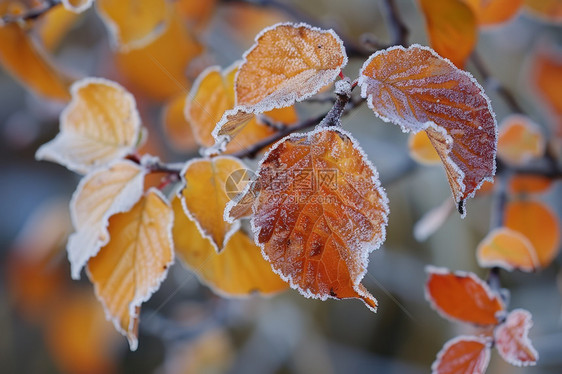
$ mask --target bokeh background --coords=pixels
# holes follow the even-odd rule
[[[226,300],[216,296],[177,261],[160,290],[142,308],[139,350],[130,353],[125,341],[103,317],[101,305],[94,300],[92,286],[85,280],[72,282],[63,246],[70,228],[66,206],[80,177],[58,165],[34,160],[35,149],[56,135],[62,104],[46,100],[31,93],[0,67],[0,327],[0,373],[426,373],[444,342],[461,333],[471,333],[475,329],[442,319],[424,299],[425,266],[429,264],[474,272],[485,279],[487,272],[476,265],[475,248],[489,230],[494,207],[492,194],[468,202],[468,216],[463,220],[454,212],[435,233],[421,243],[413,237],[414,224],[427,212],[450,198],[450,190],[442,166],[420,166],[410,158],[406,135],[396,126],[379,121],[365,105],[344,119],[344,127],[356,137],[378,170],[389,197],[391,213],[386,243],[372,254],[364,284],[379,301],[379,312],[373,315],[360,301],[308,300],[291,290],[270,298],[253,297],[243,300]],[[277,6],[251,5],[252,1],[218,1],[204,26],[196,27],[195,36],[206,49],[184,69],[188,81],[192,81],[201,69],[211,64],[230,65],[252,44],[254,35],[264,27],[285,20],[305,21],[324,28],[334,28],[344,39],[358,43],[366,32],[384,44],[390,41],[382,0],[312,0],[304,2],[279,0]],[[162,125],[163,104],[150,89],[139,89],[127,71],[120,70],[103,24],[93,7],[75,21],[51,54],[57,66],[74,76],[103,76],[124,84],[135,95],[149,136],[148,151],[167,161],[183,161],[196,155],[196,151],[175,151],[167,141]],[[510,22],[480,30],[477,50],[494,78],[510,90],[531,118],[547,130],[549,118],[532,88],[528,62],[539,45],[562,46],[562,27],[542,21],[522,10]],[[535,274],[501,272],[502,283],[511,293],[510,309],[521,307],[531,311],[535,325],[529,334],[541,357],[536,368],[518,368],[508,365],[494,352],[488,373],[562,373],[562,346],[560,257],[548,268]],[[397,5],[410,32],[409,43],[428,44],[424,20],[416,1],[398,0]],[[484,85],[499,120],[510,114],[510,109],[491,85]],[[329,103],[298,104],[301,119],[329,109]],[[558,213],[562,212],[561,188],[555,185],[544,198]],[[151,76],[154,66],[148,58],[140,56],[134,63],[143,75]],[[354,79],[365,58],[352,58],[344,72]],[[484,83],[470,62],[466,68]]]

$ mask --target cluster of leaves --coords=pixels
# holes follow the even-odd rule
[[[448,0],[420,2],[433,49],[418,45],[388,47],[370,55],[353,81],[341,73],[349,60],[341,38],[334,32],[303,24],[281,23],[264,29],[242,59],[226,68],[211,65],[197,76],[189,93],[181,90],[190,84],[183,71],[203,49],[192,35],[211,13],[215,2],[123,1],[97,0],[94,4],[111,37],[116,62],[134,91],[166,102],[164,122],[171,144],[182,151],[201,146],[201,156],[180,164],[163,163],[158,157],[138,151],[148,139],[134,96],[120,84],[104,78],[74,79],[59,71],[29,37],[30,21],[0,23],[0,60],[6,68],[37,94],[68,103],[60,116],[60,134],[37,150],[36,158],[54,161],[83,176],[69,204],[73,229],[66,245],[73,278],[78,279],[84,267],[107,316],[127,339],[132,350],[137,348],[140,307],[159,287],[176,255],[220,296],[237,297],[254,293],[273,294],[292,287],[308,298],[359,298],[374,312],[378,302],[361,283],[366,272],[370,253],[383,243],[390,209],[377,172],[353,136],[342,128],[342,116],[365,101],[376,116],[410,133],[411,157],[424,163],[442,163],[454,198],[420,224],[417,237],[425,237],[445,220],[454,205],[464,218],[467,199],[494,190],[506,200],[500,221],[478,247],[476,256],[481,267],[532,272],[548,266],[560,251],[559,219],[540,199],[560,174],[548,151],[560,152],[562,121],[559,88],[561,66],[557,56],[540,52],[533,62],[536,86],[552,114],[555,137],[546,139],[538,126],[523,114],[505,118],[498,128],[489,99],[473,76],[462,70],[476,45],[478,28],[507,21],[523,6],[552,22],[561,22],[557,2]],[[473,275],[431,268],[426,294],[434,307],[448,317],[483,327],[477,336],[455,338],[445,345],[433,367],[434,373],[485,372],[493,344],[508,362],[518,365],[533,365],[539,357],[527,338],[532,316],[525,310],[506,311],[507,300]],[[39,35],[46,48],[54,48],[66,31],[94,1],[64,1],[47,13]],[[299,121],[294,105],[331,89],[334,82],[336,99],[331,110],[320,117]],[[0,13],[14,18],[26,12],[20,3],[0,5]],[[505,170],[515,174],[505,183],[490,184],[496,171],[496,149],[501,179]],[[250,171],[242,159],[265,152],[255,172]],[[547,160],[552,161],[546,172],[526,166]],[[139,56],[149,56],[154,66],[138,65]],[[150,183],[150,176],[165,174],[162,183]],[[315,125],[311,132],[295,133]],[[361,97],[352,96],[357,86]]]

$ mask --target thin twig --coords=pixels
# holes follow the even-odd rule
[[[19,23],[27,21],[36,19],[47,13],[50,10],[61,3],[61,0],[47,0],[42,2],[44,5],[42,7],[34,8],[22,14],[18,15],[6,15],[0,18],[0,26],[15,23]]]
[[[391,35],[391,45],[401,45],[407,47],[408,43],[407,41],[409,33],[409,30],[405,23],[402,19],[400,13],[396,4],[395,0],[384,0],[383,3],[383,7],[384,9],[388,27]]]

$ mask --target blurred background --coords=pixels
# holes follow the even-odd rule
[[[35,94],[0,66],[0,332],[0,373],[427,373],[443,343],[459,334],[475,332],[474,328],[442,319],[424,299],[425,268],[427,264],[474,272],[485,280],[487,271],[477,266],[474,250],[488,232],[493,217],[494,193],[483,194],[468,202],[468,216],[463,220],[454,212],[427,238],[419,242],[414,236],[414,226],[426,212],[449,201],[451,193],[442,166],[422,166],[411,160],[407,137],[398,126],[382,122],[364,105],[343,119],[344,127],[356,137],[378,170],[390,201],[390,218],[386,243],[370,256],[369,270],[363,283],[379,301],[378,314],[373,314],[359,300],[323,301],[305,299],[292,289],[274,297],[227,300],[216,296],[177,260],[159,291],[142,308],[138,351],[130,352],[125,341],[106,320],[87,279],[72,282],[65,251],[66,236],[72,231],[67,205],[80,177],[56,164],[34,161],[35,150],[58,133],[58,117],[65,104]],[[226,67],[241,57],[261,28],[283,21],[304,21],[323,28],[334,28],[346,43],[357,45],[367,38],[383,45],[391,42],[384,0],[249,1],[192,1],[189,5],[203,9],[182,21],[193,45],[190,57],[179,67],[180,77],[169,78],[145,53],[118,53],[111,43],[106,27],[93,7],[79,15],[61,14],[54,20],[41,15],[26,31],[64,74],[75,77],[100,76],[120,82],[135,95],[149,139],[143,150],[170,162],[184,161],[198,154],[193,141],[177,145],[168,139],[163,112],[168,102],[185,91],[200,71],[213,63]],[[479,29],[477,52],[492,77],[508,89],[530,117],[548,133],[551,119],[533,88],[531,60],[538,48],[561,49],[562,43],[561,23],[547,22],[523,8],[510,21]],[[522,307],[532,312],[534,325],[529,336],[541,357],[536,367],[518,369],[504,362],[494,351],[488,373],[562,373],[561,257],[539,273],[501,272],[502,285],[511,292],[509,309]],[[394,2],[410,32],[408,42],[429,45],[425,21],[417,1],[401,0]],[[169,38],[149,51],[161,61],[178,61],[184,40],[165,31],[159,38]],[[513,112],[510,107],[469,60],[466,66],[485,87],[499,121]],[[302,103],[296,106],[301,119],[329,110],[330,104]],[[542,198],[558,213],[562,212],[561,187],[555,184]],[[352,57],[344,72],[354,80],[365,57]],[[41,2],[22,2],[31,7],[41,7]],[[64,12],[60,4],[50,11]],[[5,37],[0,31],[0,45]]]

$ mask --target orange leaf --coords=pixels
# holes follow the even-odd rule
[[[557,137],[562,137],[562,92],[560,88],[562,85],[562,54],[549,45],[544,47],[539,47],[532,57],[531,69],[531,85],[539,96],[540,102],[547,109],[547,113],[550,115],[553,131]]]
[[[90,8],[93,2],[93,0],[62,0],[62,5],[63,3],[64,8],[75,13],[79,13],[83,12],[89,8]]]
[[[45,48],[49,51],[55,50],[59,45],[62,40],[81,17],[74,12],[68,10],[64,7],[59,6],[51,9],[43,15],[40,18],[36,27],[39,38]]]
[[[177,254],[182,259],[183,263],[195,273],[202,282],[212,288],[215,293],[226,297],[239,296],[245,296],[258,292],[262,294],[272,294],[286,289],[290,286],[273,272],[269,263],[263,259],[260,250],[246,234],[240,231],[233,234],[219,255],[209,241],[202,236],[195,223],[185,215],[180,201],[176,196],[172,201],[175,217],[173,236]]]
[[[545,140],[539,127],[528,118],[521,115],[511,115],[503,120],[499,126],[498,145],[497,153],[500,158],[507,163],[514,165],[521,165],[535,158],[541,157],[544,153],[545,149]]]
[[[436,360],[432,366],[432,374],[484,374],[488,366],[490,359],[490,345],[485,338],[470,336],[460,336],[453,339],[449,340],[438,354]]]
[[[188,31],[178,14],[175,11],[163,33],[150,43],[142,48],[128,51],[117,51],[115,55],[115,61],[121,76],[132,89],[154,100],[166,100],[186,92],[190,86],[185,74],[191,60],[203,52],[203,48]]]
[[[422,164],[431,165],[435,164],[440,163],[441,160],[431,141],[427,133],[422,131],[410,134],[408,144],[411,157],[416,161]]]
[[[468,58],[476,46],[478,34],[476,17],[471,9],[461,0],[419,0],[420,5],[425,18],[427,31],[432,48],[442,56],[448,58],[459,68],[463,68]]]
[[[197,141],[202,147],[211,147],[216,143],[212,133],[223,114],[235,105],[234,80],[239,67],[237,62],[230,67],[221,72],[219,67],[215,66],[209,68],[202,72],[196,80],[185,104],[186,117],[191,126]],[[273,129],[259,123],[253,113],[244,113],[236,121],[236,127],[225,129],[230,137],[236,137],[227,146],[225,152],[229,153],[241,150],[274,133]],[[279,115],[290,119],[290,111]]]
[[[222,251],[229,237],[240,228],[239,222],[229,223],[224,220],[224,211],[227,204],[234,196],[226,188],[227,180],[230,175],[240,170],[245,170],[246,166],[238,159],[225,156],[221,156],[210,159],[193,159],[186,164],[181,174],[184,187],[179,194],[187,214],[194,221],[204,237],[209,239],[213,247],[218,252]],[[244,184],[240,186],[240,191],[246,186]]]
[[[255,231],[255,240],[261,246],[264,256],[272,265],[274,270],[305,296],[324,300],[329,297],[338,299],[359,298],[372,310],[376,311],[377,302],[360,282],[366,273],[369,253],[378,247],[384,239],[388,212],[387,198],[379,183],[376,171],[351,136],[339,129],[324,129],[304,134],[294,134],[277,143],[262,160],[256,178],[236,201],[244,201],[244,196],[254,195],[252,226]],[[232,201],[225,212],[225,217],[232,219],[230,213],[237,203]]]
[[[130,210],[142,196],[146,171],[138,165],[130,161],[123,160],[115,162],[106,168],[96,170],[83,178],[80,182],[71,200],[70,209],[75,232],[69,237],[67,247],[68,256],[71,266],[72,278],[79,279],[81,270],[91,257],[96,256],[100,249],[108,243],[110,239],[108,229],[109,219],[112,215]]]
[[[520,175],[514,175],[509,182],[508,190],[510,194],[520,194],[541,193],[547,191],[551,187],[553,182],[550,178],[538,175],[528,175],[522,174]]]
[[[52,99],[62,101],[67,101],[70,99],[69,90],[71,79],[60,72],[55,68],[46,55],[33,41],[24,29],[17,23],[6,24],[0,23],[0,64],[11,74],[22,83],[25,87],[39,95]],[[17,15],[24,11],[20,4],[14,3],[0,3],[0,16],[7,14],[12,14]]]
[[[485,180],[490,180],[495,171],[495,161],[497,130],[495,118],[489,101],[482,88],[470,74],[456,68],[427,47],[414,45],[406,49],[402,47],[392,47],[374,54],[364,63],[360,76],[361,95],[366,98],[370,108],[385,121],[400,125],[404,132],[425,130],[444,164],[454,198],[463,216],[465,212],[464,205],[467,198],[472,197]]]
[[[544,203],[537,201],[519,201],[508,203],[504,213],[504,225],[509,228],[519,232],[529,239],[535,249],[540,265],[544,268],[548,266],[556,256],[560,249],[560,225],[557,216]]]
[[[524,6],[527,11],[531,14],[537,17],[542,20],[550,23],[559,24],[562,22],[562,0],[524,0]]]
[[[65,295],[63,303],[59,303],[54,313],[50,314],[49,322],[46,326],[46,340],[53,359],[61,371],[67,373],[93,374],[98,373],[116,373],[117,354],[118,342],[116,338],[119,337],[107,322],[102,309],[95,298],[89,293],[74,291]]]
[[[457,272],[451,272],[447,269],[428,266],[426,271],[429,273],[429,278],[426,284],[426,298],[437,312],[444,317],[464,322],[480,325],[493,325],[498,323],[498,318],[496,314],[504,310],[504,306],[499,296],[493,293],[486,283],[481,280],[473,273]]]
[[[203,28],[211,18],[214,12],[215,12],[217,0],[196,1],[190,0],[177,0],[177,10],[179,13],[187,22],[191,27],[198,30]]]
[[[523,309],[515,309],[508,314],[505,322],[496,328],[494,333],[495,343],[499,353],[506,362],[516,366],[535,366],[538,359],[538,354],[532,345],[528,337],[528,333],[533,324],[531,313]]]
[[[118,47],[122,51],[141,48],[147,45],[153,41],[165,31],[169,18],[171,8],[166,0],[96,0],[96,9],[101,18],[104,22],[111,37],[111,41],[114,47]]]
[[[493,25],[507,21],[513,18],[518,12],[524,0],[462,0],[468,5],[469,5],[475,14],[479,24],[482,25]]]
[[[303,23],[299,24],[283,23],[264,29],[256,38],[256,43],[244,55],[244,59],[237,75],[235,87],[237,108],[226,112],[218,124],[213,134],[218,143],[223,139],[218,135],[227,135],[232,137],[231,133],[235,133],[240,126],[247,122],[249,113],[262,113],[277,108],[288,107],[315,94],[328,84],[334,81],[348,61],[342,41],[332,30],[322,30]]]
[[[88,274],[95,288],[96,294],[104,307],[107,316],[119,332],[127,337],[131,350],[136,350],[138,343],[138,326],[141,303],[148,300],[166,277],[168,267],[173,263],[173,244],[171,240],[173,219],[173,211],[159,191],[151,188],[146,194],[130,211],[112,216],[109,221],[110,240],[88,264]]]
[[[182,94],[168,101],[163,109],[162,120],[163,126],[166,134],[166,138],[175,151],[182,152],[194,152],[197,148],[197,144],[189,122],[187,122],[184,113],[184,108],[187,96],[187,94]]]
[[[84,174],[100,166],[106,165],[112,161],[123,157],[133,151],[139,138],[140,130],[140,119],[134,97],[118,84],[102,78],[85,78],[72,85],[72,100],[61,114],[60,119],[60,132],[55,138],[38,149],[35,156],[39,160],[50,160],[65,166],[71,170]]]
[[[540,265],[534,248],[530,241],[523,235],[516,231],[503,227],[492,231],[482,240],[477,249],[477,259],[480,267],[491,267],[498,266],[510,271],[517,269],[527,272],[535,271]]]

